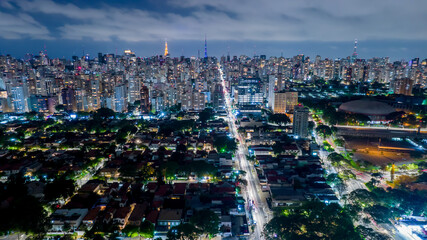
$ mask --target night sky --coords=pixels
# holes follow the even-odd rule
[[[139,56],[149,56],[162,54],[166,38],[171,56],[197,56],[198,49],[203,57],[204,35],[208,40],[208,55],[214,56],[246,54],[250,56],[263,54],[288,57],[302,53],[313,57],[318,54],[323,57],[336,58],[352,55],[354,38],[359,39],[358,52],[360,58],[381,57],[387,56],[395,60],[417,57],[423,59],[427,57],[427,1],[423,0],[400,1],[392,0],[383,1],[373,0],[344,1],[340,0],[301,0],[295,1],[273,0],[266,1],[254,0],[153,0],[141,1],[103,0],[78,0],[74,1],[52,0],[0,0],[0,54],[10,54],[16,57],[21,57],[27,53],[36,53],[46,48],[48,56],[69,58],[73,55],[89,54],[94,57],[98,52],[109,53],[122,53],[124,49],[131,49]]]

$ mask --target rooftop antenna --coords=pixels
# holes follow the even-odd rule
[[[357,58],[358,54],[357,53],[357,45],[358,41],[359,40],[355,39],[354,44],[354,48],[352,56],[352,62],[355,62]]]

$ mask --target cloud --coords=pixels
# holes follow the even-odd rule
[[[17,15],[13,14],[5,13],[0,11],[0,38],[9,39],[20,39],[25,38],[38,39],[42,39],[47,40],[52,38],[48,29],[44,26],[37,22],[34,18],[27,14],[23,13],[18,13]]]
[[[2,0],[4,1],[0,1],[0,5],[2,8],[9,9],[14,9],[13,5],[7,0]]]
[[[59,3],[52,0],[17,0],[15,5],[19,7],[22,16],[29,16],[35,14],[43,14],[64,19],[65,23],[51,30],[64,39],[80,40],[89,38],[98,41],[111,41],[116,39],[129,42],[150,41],[158,41],[166,38],[170,40],[202,40],[205,33],[209,40],[238,41],[327,41],[331,42],[350,41],[356,37],[360,40],[383,39],[396,39],[427,40],[427,31],[423,31],[427,16],[424,11],[427,7],[427,1],[421,0],[414,0],[409,4],[403,1],[392,0],[384,1],[360,0],[356,2],[337,0],[326,0],[322,1],[312,0],[287,1],[277,0],[262,1],[256,0],[219,0],[211,1],[189,0],[164,0],[164,12],[152,11],[142,4],[140,8],[131,8],[124,5],[118,8],[103,4],[100,8],[77,6],[71,3],[65,4]],[[44,31],[49,31],[35,21],[33,25]],[[23,37],[23,33],[14,35],[12,31],[8,36]],[[25,22],[29,22],[24,19],[18,19]]]

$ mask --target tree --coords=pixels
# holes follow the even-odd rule
[[[226,136],[220,136],[214,138],[214,145],[219,153],[234,153],[237,149],[237,144],[234,138],[230,138]]]
[[[145,221],[141,223],[140,228],[140,236],[144,238],[153,238],[154,236],[154,224],[147,220],[145,220]]]
[[[382,179],[383,178],[383,174],[380,172],[374,172],[376,173],[372,173],[371,176],[375,178],[379,178]]]
[[[93,115],[93,119],[98,120],[106,120],[111,118],[115,118],[116,114],[115,113],[112,109],[106,108],[99,108]]]
[[[338,138],[334,140],[334,144],[338,146],[339,147],[344,147],[345,143],[345,140],[340,138]]]
[[[211,108],[205,108],[204,110],[199,113],[199,120],[204,124],[209,120],[213,119],[215,115],[213,109]]]
[[[330,127],[325,125],[318,125],[318,127],[316,129],[316,133],[320,135],[321,137],[326,138],[332,135],[332,132]]]
[[[356,179],[356,175],[350,170],[348,169],[347,169],[343,170],[343,171],[339,173],[340,178],[344,180],[352,179]]]
[[[331,153],[330,153],[327,158],[331,163],[332,165],[336,167],[341,165],[342,163],[345,159],[342,155],[335,152]]]
[[[322,118],[329,124],[331,125],[335,125],[343,121],[344,117],[343,118],[344,113],[340,112],[337,112],[335,108],[331,106],[328,106],[323,112]]]
[[[185,153],[187,150],[187,146],[183,144],[179,144],[178,146],[177,144],[176,151],[176,152]]]
[[[283,136],[282,134],[280,141],[276,141],[272,146],[273,152],[276,154],[281,154],[283,151],[283,147],[286,146],[290,145],[294,140],[290,137],[288,135],[284,134]]]
[[[147,164],[144,164],[139,170],[137,174],[138,174],[139,178],[144,181],[148,180],[150,177],[154,176],[155,170],[153,167]]]
[[[335,173],[330,173],[326,178],[326,183],[334,187],[341,193],[345,190],[346,186],[345,187],[344,181],[339,175]]]
[[[390,238],[386,235],[375,231],[371,228],[368,228],[362,225],[360,225],[356,227],[356,229],[363,238],[367,240],[390,240]]]
[[[162,165],[162,170],[163,174],[167,179],[170,178],[174,178],[176,173],[177,173],[178,167],[179,169],[179,164],[175,162],[171,161],[168,161],[168,162]]]
[[[207,163],[204,161],[195,161],[189,166],[189,170],[191,170],[186,172],[194,172],[199,178],[205,176],[211,176],[215,175],[216,172],[217,174],[217,169],[214,165]]]
[[[122,164],[119,169],[120,174],[121,176],[130,177],[135,177],[137,174],[137,170],[138,170],[135,165],[136,164],[129,163],[125,163],[127,164]]]
[[[400,215],[400,211],[397,210],[399,209],[392,208],[388,208],[384,206],[378,205],[374,205],[366,208],[364,210],[369,213],[376,222],[381,223],[389,223],[391,219]]]
[[[315,126],[315,123],[313,121],[309,121],[308,124],[308,128],[309,132],[312,132]]]
[[[170,112],[175,113],[181,111],[181,103],[177,103],[177,104],[170,107],[169,110]]]
[[[59,112],[64,111],[64,105],[56,105],[55,108],[56,112]]]
[[[28,112],[23,115],[25,116],[27,120],[36,120],[37,118],[37,112],[34,111]]]
[[[136,126],[128,122],[124,122],[124,126],[121,127],[117,132],[116,137],[116,141],[118,144],[122,144],[126,143],[127,137],[131,134],[132,134],[136,133],[138,129],[137,128]]]
[[[173,227],[168,231],[167,236],[168,240],[196,240],[200,234],[200,231],[192,224],[188,223],[184,223],[177,226]]]
[[[361,114],[356,114],[346,113],[345,116],[345,118],[347,122],[347,124],[357,124],[370,121],[370,118],[368,116]]]
[[[363,206],[367,206],[372,205],[374,204],[376,200],[376,195],[371,192],[365,189],[357,189],[355,190],[349,194],[348,199],[350,200],[354,203],[356,203]]]
[[[45,188],[44,192],[45,196],[46,199],[50,201],[57,200],[58,198],[62,198],[65,199],[73,195],[76,187],[74,181],[72,180],[68,180],[63,176],[55,180],[51,183],[48,183]]]
[[[172,133],[176,131],[180,131],[188,129],[191,129],[194,125],[194,120],[179,120],[181,121],[175,120],[171,120],[167,121],[163,121],[163,122],[159,124],[159,131],[158,133],[165,136],[169,136]]]
[[[320,202],[308,202],[299,207],[291,209],[287,209],[280,215],[275,217],[265,225],[263,234],[266,239],[304,240],[315,239],[346,239],[357,240],[361,239],[359,235],[355,230],[353,225],[352,218],[345,208],[341,208],[338,204],[334,204],[326,205]]]
[[[366,184],[368,184],[373,187],[376,187],[380,182],[380,181],[374,178],[370,178],[372,179]]]
[[[191,218],[190,221],[197,229],[201,234],[205,234],[209,236],[209,237],[213,237],[217,234],[219,233],[219,218],[217,214],[212,211],[208,209],[204,209],[196,212],[195,213]]]
[[[43,237],[49,228],[49,223],[47,213],[42,204],[35,198],[28,195],[24,180],[22,176],[12,175],[7,183],[0,188],[0,202],[7,200],[8,207],[0,207],[0,230],[0,236],[12,232],[23,232],[34,235],[38,239],[43,239]]]
[[[393,112],[387,115],[386,118],[387,120],[391,120],[393,123],[398,124],[402,124],[403,122],[403,117],[405,114],[405,112],[403,111],[399,111],[397,112]]]
[[[289,118],[286,114],[273,114],[268,117],[268,121],[279,125],[285,125],[291,122]]]

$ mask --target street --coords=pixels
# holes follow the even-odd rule
[[[221,67],[219,66],[220,75],[224,91],[224,95],[226,104],[227,117],[230,131],[233,137],[235,137],[238,141],[238,148],[236,153],[237,165],[238,169],[246,172],[247,187],[244,193],[247,205],[248,208],[249,201],[253,201],[253,205],[254,209],[252,212],[253,218],[256,224],[252,238],[255,239],[262,239],[263,226],[268,222],[271,217],[267,203],[265,197],[262,197],[262,192],[260,188],[259,180],[254,167],[247,159],[248,150],[246,145],[243,139],[237,130],[237,127],[235,123],[236,118],[233,114],[233,105],[230,98],[223,75]]]

